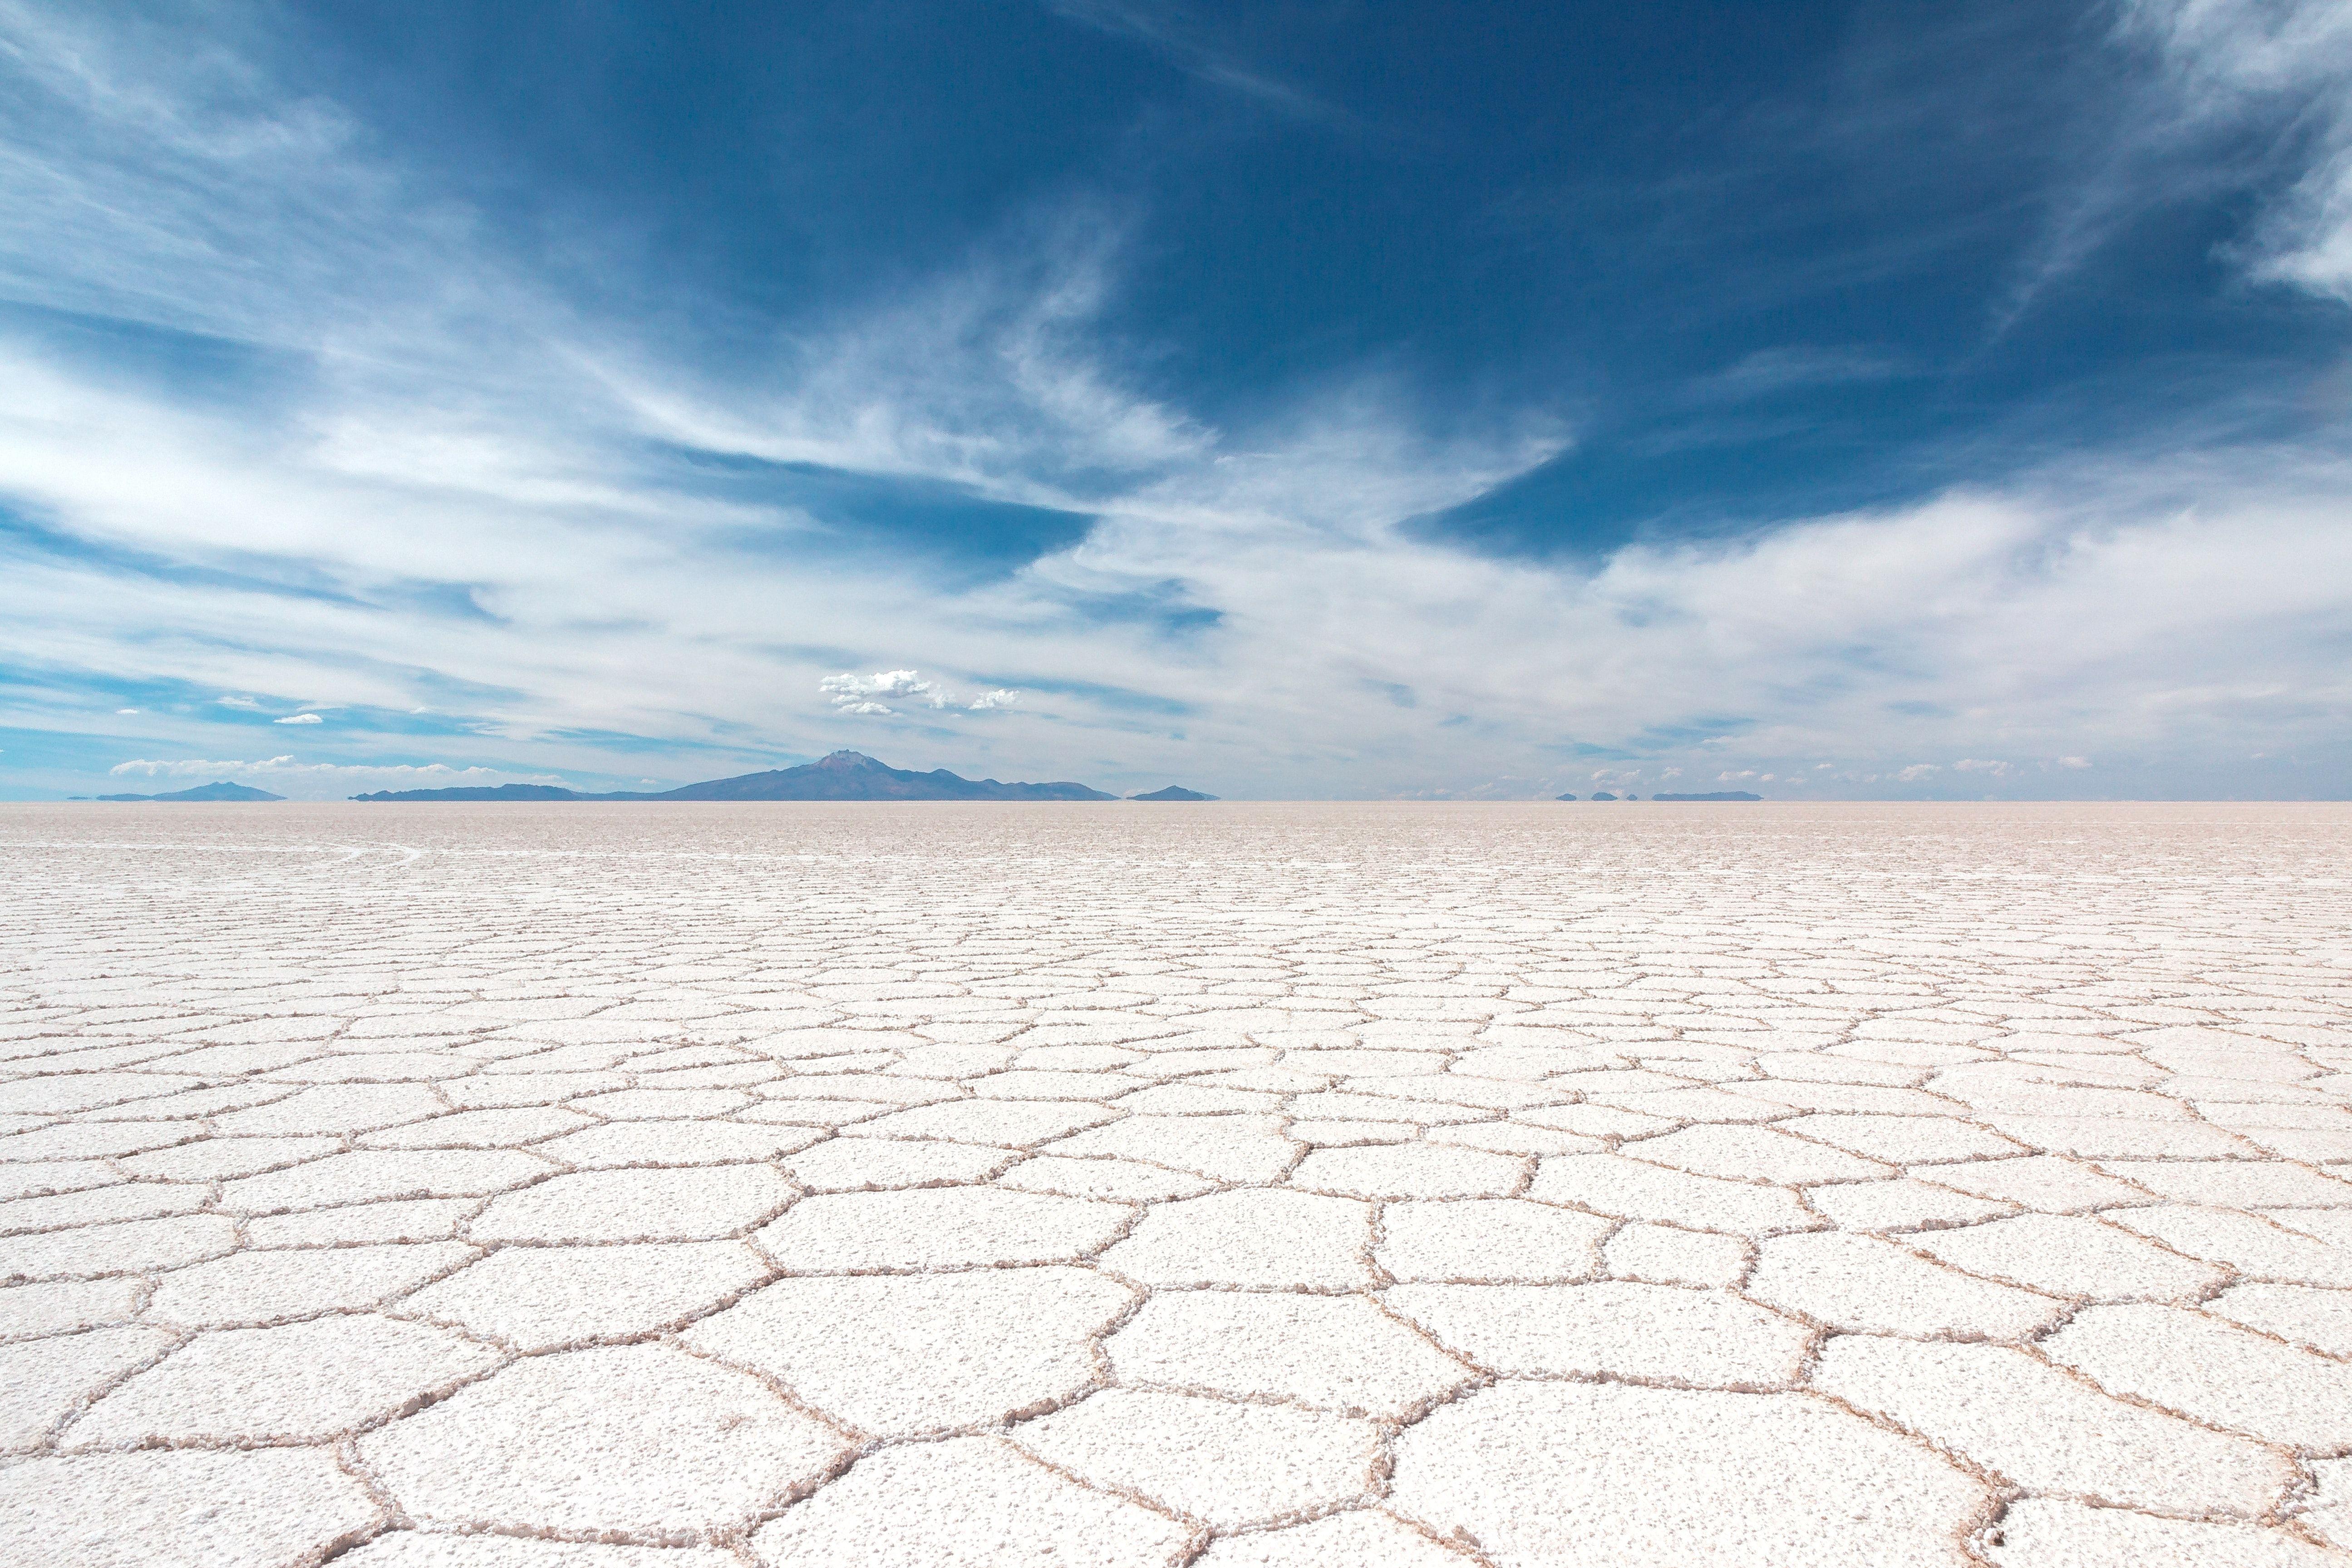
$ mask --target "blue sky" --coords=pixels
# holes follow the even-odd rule
[[[0,6],[0,795],[21,800],[238,778],[299,797],[446,782],[682,783],[857,747],[900,765],[1251,796],[1510,797],[1743,787],[1791,798],[2346,796],[2352,765],[2352,10],[2318,0],[1480,6],[1430,4],[460,5]]]

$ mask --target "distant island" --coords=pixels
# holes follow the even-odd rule
[[[1126,799],[1141,802],[1204,802],[1219,800],[1217,796],[1187,789],[1181,786],[1171,785],[1159,791],[1130,795]]]
[[[892,768],[861,752],[843,749],[812,763],[696,784],[660,793],[581,793],[559,786],[524,784],[378,792],[349,797],[362,802],[567,801],[874,801],[877,800],[1046,801],[1108,801],[1118,797],[1074,782],[1003,783],[992,779],[971,781],[941,768],[925,773]],[[1207,799],[1186,792],[1172,795],[1163,791],[1152,799]]]
[[[278,795],[229,782],[220,781],[182,791],[153,795],[122,794],[75,798],[92,798],[103,802],[278,802],[286,798]]]
[[[1654,802],[1759,802],[1764,797],[1748,792],[1731,791],[1699,794],[1658,794],[1652,797]]]

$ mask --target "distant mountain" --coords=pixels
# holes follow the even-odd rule
[[[1654,802],[1759,802],[1764,797],[1751,793],[1733,791],[1699,794],[1657,794],[1652,797]]]
[[[154,795],[110,795],[93,797],[100,801],[121,802],[281,802],[285,797],[265,791],[224,781],[220,781],[182,791]]]
[[[1590,798],[1594,801],[1615,801],[1618,797],[1611,792],[1597,792]]]
[[[1558,801],[1571,802],[1576,801],[1579,797],[1573,794],[1563,794],[1555,797]]]
[[[1128,800],[1144,802],[1203,802],[1219,800],[1217,796],[1190,790],[1180,786],[1171,785],[1158,791],[1128,796]]]
[[[493,787],[469,786],[399,792],[383,791],[349,797],[357,801],[547,801],[598,798],[560,786],[510,784]]]
[[[362,801],[583,800],[587,801],[863,801],[884,800],[1057,801],[1113,800],[1115,796],[1076,783],[1002,783],[993,779],[968,780],[944,769],[921,773],[891,768],[863,753],[844,750],[809,764],[695,784],[663,793],[583,794],[551,786],[527,785],[385,792],[351,797]]]

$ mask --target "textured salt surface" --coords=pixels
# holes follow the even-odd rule
[[[0,808],[0,1563],[399,1568],[719,1568],[719,1564],[2352,1564],[2352,820],[2346,807],[1815,807],[1236,806],[306,806]]]

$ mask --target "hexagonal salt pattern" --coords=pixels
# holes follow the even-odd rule
[[[0,807],[0,1563],[426,1568],[1592,1564],[2352,1564],[2352,811],[2322,807],[1209,806],[312,807]]]

